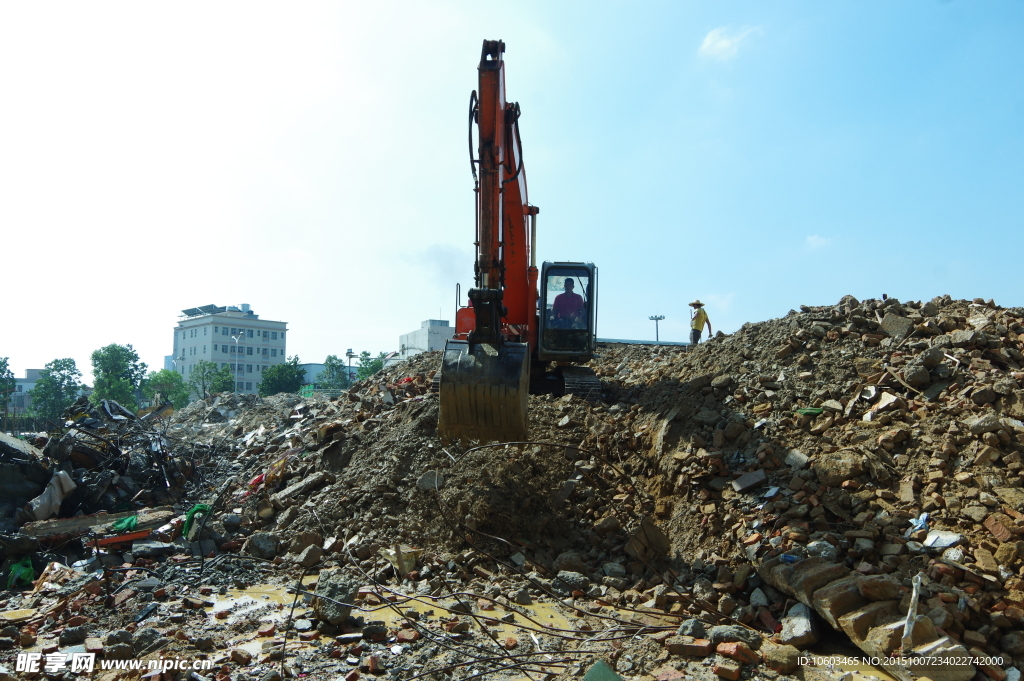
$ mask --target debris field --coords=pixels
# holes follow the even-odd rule
[[[425,353],[378,373],[335,399],[220,394],[171,414],[161,409],[140,418],[114,403],[73,405],[64,429],[25,441],[0,434],[0,554],[6,589],[0,596],[0,678],[81,678],[66,671],[15,672],[16,654],[94,652],[99,660],[181,658],[210,660],[209,670],[167,672],[168,678],[239,679],[607,679],[640,680],[772,678],[799,673],[839,679],[842,670],[798,666],[798,656],[841,641],[846,653],[891,659],[871,673],[901,679],[1018,681],[1024,659],[1024,325],[1024,310],[942,297],[923,303],[845,298],[834,306],[806,307],[693,347],[632,345],[606,348],[591,364],[605,386],[601,400],[530,396],[530,442],[444,444],[436,437],[438,398],[430,386],[441,353]],[[142,671],[98,670],[94,678],[141,678]]]

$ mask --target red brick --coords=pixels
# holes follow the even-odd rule
[[[990,514],[985,520],[983,524],[1000,542],[1009,542],[1014,536],[1012,532],[1002,521],[999,514]]]
[[[402,629],[397,632],[396,638],[398,643],[411,643],[421,638],[421,634],[416,629]]]
[[[675,636],[668,638],[665,642],[666,648],[670,654],[695,656],[700,657],[705,657],[711,653],[712,649],[712,645],[710,641],[706,639],[696,639],[686,636]]]
[[[722,642],[716,648],[716,652],[722,655],[730,658],[742,663],[756,663],[760,661],[760,657],[750,649],[746,643],[742,642]]]
[[[119,607],[126,601],[136,595],[138,591],[128,588],[114,595],[113,604],[114,607]]]

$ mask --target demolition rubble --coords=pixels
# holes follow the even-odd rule
[[[1024,325],[1024,309],[1001,309],[990,300],[859,301],[847,295],[835,306],[807,307],[695,347],[635,346],[607,349],[591,363],[606,389],[601,401],[547,395],[530,397],[530,443],[442,443],[437,437],[437,396],[430,387],[440,354],[427,353],[381,372],[338,397],[216,395],[170,415],[161,410],[139,418],[113,403],[74,405],[63,432],[42,434],[33,442],[0,437],[0,556],[7,589],[0,596],[0,678],[65,678],[64,670],[14,671],[17,653],[95,653],[97,660],[199,658],[213,663],[205,672],[173,672],[179,679],[529,679],[644,680],[771,678],[793,674],[839,678],[844,669],[798,665],[800,655],[833,653],[879,658],[879,666],[859,673],[898,679],[1018,681],[1024,660]],[[97,678],[139,678],[139,671],[96,671]]]

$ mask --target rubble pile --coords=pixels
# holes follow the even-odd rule
[[[426,353],[384,370],[338,397],[217,395],[164,418],[140,419],[111,407],[71,416],[74,426],[38,445],[1,441],[2,465],[16,467],[3,538],[5,578],[29,562],[29,590],[0,595],[0,650],[65,650],[80,644],[103,655],[200,655],[217,663],[217,678],[413,678],[433,671],[436,678],[644,679],[772,677],[794,672],[800,651],[814,651],[833,629],[871,656],[915,655],[975,658],[938,667],[904,662],[885,666],[898,679],[1017,681],[1024,658],[1024,466],[1024,310],[1000,308],[990,301],[859,301],[848,296],[832,307],[807,307],[694,347],[636,346],[605,350],[591,364],[605,385],[605,399],[591,403],[575,397],[530,396],[530,443],[440,443],[436,434],[438,397],[430,391],[440,353]],[[89,495],[81,502],[67,496],[50,518],[27,521],[16,512],[51,485],[62,494],[60,471]]]
[[[811,622],[810,607],[872,655],[883,656],[899,649],[914,575],[924,574],[917,610],[932,626],[916,627],[911,645],[920,651],[957,650],[963,656],[1002,656],[1006,667],[1019,669],[1024,657],[1019,630],[1024,626],[1024,496],[1021,457],[1024,447],[1022,350],[1024,309],[1000,309],[991,302],[938,299],[922,304],[889,300],[860,302],[848,296],[834,307],[804,308],[781,319],[746,325],[730,337],[720,337],[687,353],[665,348],[642,359],[638,348],[607,352],[594,366],[613,390],[613,407],[594,409],[583,444],[625,461],[628,472],[641,478],[676,552],[703,565],[706,599],[739,622],[778,633],[782,641],[805,647],[818,639],[810,627],[790,625],[794,617]],[[928,669],[930,678],[971,678],[974,667]],[[840,605],[815,601],[819,587],[825,600],[844,593]],[[1001,681],[1003,670],[981,668],[982,673]],[[801,583],[804,571],[818,575]],[[759,575],[745,569],[760,564]],[[889,670],[904,678],[906,669]]]

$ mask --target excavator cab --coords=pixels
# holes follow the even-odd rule
[[[588,361],[593,357],[595,345],[597,282],[597,268],[593,263],[575,262],[543,262],[540,281],[538,341],[537,358],[543,362],[555,361],[579,363]]]

